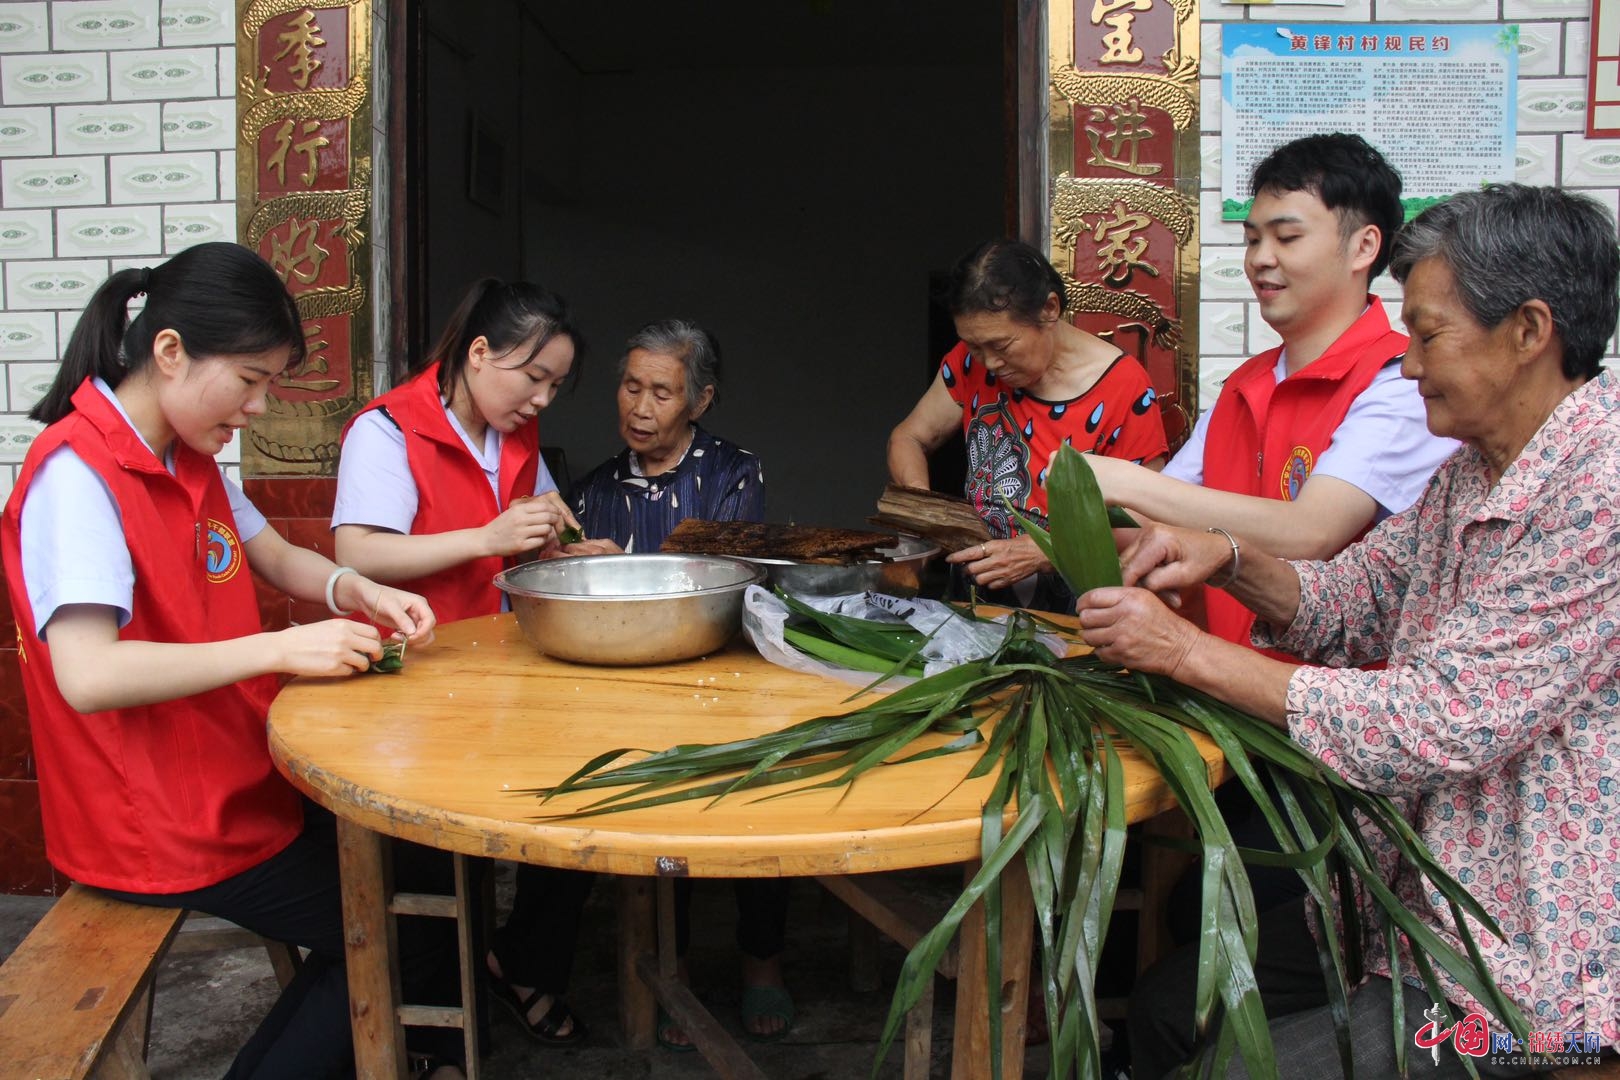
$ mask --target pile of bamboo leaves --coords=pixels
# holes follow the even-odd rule
[[[1110,923],[1126,842],[1125,804],[1117,746],[1128,741],[1158,769],[1192,824],[1203,881],[1196,1014],[1204,1064],[1220,1075],[1235,1051],[1255,1078],[1278,1074],[1254,973],[1257,918],[1244,860],[1294,868],[1307,886],[1344,1075],[1354,1075],[1347,1024],[1349,988],[1360,978],[1363,925],[1357,885],[1371,902],[1392,963],[1399,966],[1403,936],[1433,1001],[1444,1002],[1433,966],[1438,964],[1523,1039],[1529,1029],[1521,1012],[1493,983],[1471,936],[1470,921],[1497,933],[1490,916],[1433,859],[1391,800],[1354,789],[1274,727],[1170,680],[1115,670],[1089,656],[1059,660],[1036,641],[1036,624],[1016,613],[996,654],[924,679],[840,716],[816,718],[768,735],[725,744],[679,746],[618,765],[630,749],[601,754],[543,796],[601,788],[618,788],[579,813],[588,814],[793,785],[772,795],[853,784],[866,770],[945,753],[979,752],[969,777],[997,774],[982,815],[981,869],[941,920],[906,956],[884,1030],[879,1061],[926,986],[970,905],[984,903],[988,971],[1000,970],[1000,874],[1013,858],[1023,858],[1032,885],[1040,956],[1040,987],[1051,1032],[1051,1077],[1100,1076],[1100,1031],[1093,985]],[[1048,476],[1052,532],[1029,529],[1076,594],[1122,580],[1107,513],[1082,455],[1064,450]],[[1275,831],[1281,854],[1237,849],[1208,786],[1207,767],[1187,732],[1208,734]],[[1365,832],[1380,832],[1449,904],[1469,955],[1461,955],[1405,909],[1381,875]],[[914,660],[915,641],[902,648],[869,649],[880,680]],[[818,635],[860,650],[863,630],[810,613]],[[1001,1075],[999,979],[989,978],[993,1074]],[[1402,1069],[1411,1040],[1396,1009],[1394,1043]],[[907,748],[930,731],[950,737],[944,745],[915,753]]]

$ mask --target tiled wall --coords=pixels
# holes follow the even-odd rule
[[[1220,382],[1245,358],[1279,343],[1263,320],[1242,272],[1242,233],[1238,224],[1220,221],[1220,63],[1222,23],[1249,21],[1280,24],[1322,22],[1517,23],[1520,27],[1517,180],[1534,184],[1559,184],[1593,194],[1613,211],[1620,207],[1620,141],[1584,139],[1587,36],[1591,0],[1347,0],[1343,7],[1278,5],[1252,6],[1203,0],[1201,56],[1202,163],[1201,204],[1200,406],[1207,409],[1217,397]],[[1373,287],[1398,315],[1399,287],[1386,273]]]
[[[117,268],[151,265],[198,241],[235,240],[235,6],[233,0],[54,0],[47,2],[0,2],[0,377],[0,497],[5,497],[37,428],[24,415],[48,387],[81,307],[98,284]],[[63,886],[44,861],[34,772],[15,649],[0,649],[0,892],[49,893]],[[6,605],[0,602],[0,644],[16,641]]]

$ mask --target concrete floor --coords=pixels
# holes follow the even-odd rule
[[[904,953],[890,941],[880,943],[881,990],[860,994],[849,988],[846,913],[841,904],[810,881],[798,881],[792,893],[785,972],[796,1001],[797,1023],[784,1041],[774,1044],[743,1043],[768,1077],[801,1080],[853,1080],[871,1075],[879,1035]],[[488,1080],[551,1076],[601,1080],[713,1076],[699,1055],[624,1049],[616,1018],[613,887],[599,882],[586,912],[570,1003],[592,1029],[584,1046],[559,1050],[534,1046],[499,1007],[493,1018],[493,1045],[482,1063]],[[154,1080],[199,1080],[221,1076],[275,996],[276,984],[262,949],[169,958],[159,972],[149,1062]],[[733,894],[724,883],[700,883],[694,893],[690,963],[694,988],[726,1028],[740,1036]],[[49,906],[50,898],[0,896],[0,958],[8,955]],[[953,998],[951,983],[937,982],[932,1077],[949,1077]],[[961,883],[956,869],[914,873],[912,884],[917,893],[935,896],[942,912]],[[897,1043],[875,1074],[883,1078],[899,1078],[903,1053]],[[1026,1076],[1043,1077],[1047,1061],[1044,1046],[1027,1052]],[[498,881],[510,882],[510,868],[503,867]]]

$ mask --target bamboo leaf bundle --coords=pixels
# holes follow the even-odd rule
[[[877,765],[976,749],[980,754],[968,777],[997,775],[982,814],[981,869],[937,925],[907,955],[886,1020],[878,1061],[932,978],[943,952],[972,904],[984,904],[988,970],[999,971],[1000,874],[1015,856],[1024,858],[1036,910],[1041,992],[1051,1033],[1051,1076],[1096,1077],[1101,1071],[1101,1031],[1092,989],[1114,908],[1126,837],[1118,741],[1129,742],[1155,766],[1191,822],[1203,873],[1195,1018],[1205,1062],[1222,1071],[1233,1053],[1241,1054],[1253,1077],[1277,1077],[1277,1064],[1254,975],[1258,922],[1244,860],[1289,866],[1301,875],[1318,929],[1318,950],[1345,1075],[1353,1075],[1348,1027],[1349,988],[1360,978],[1361,929],[1355,886],[1365,889],[1398,965],[1397,935],[1409,942],[1417,971],[1435,1001],[1443,1001],[1434,965],[1438,964],[1523,1039],[1529,1030],[1522,1012],[1494,983],[1475,944],[1471,924],[1500,933],[1486,912],[1433,858],[1389,799],[1354,788],[1274,727],[1166,678],[1119,671],[1090,656],[1059,659],[1036,640],[1037,621],[1016,612],[995,655],[936,674],[840,716],[815,718],[770,734],[725,744],[678,746],[618,765],[630,748],[601,754],[554,788],[532,790],[545,799],[570,791],[617,788],[574,816],[775,787],[774,798],[800,789],[846,786]],[[1065,447],[1049,474],[1052,533],[1024,523],[1076,594],[1121,580],[1108,514],[1083,456]],[[1211,791],[1205,765],[1188,731],[1209,735],[1275,832],[1281,854],[1237,849]],[[1382,835],[1450,906],[1467,954],[1459,953],[1405,909],[1382,879],[1366,828]],[[902,662],[892,626],[815,618],[820,636],[893,667]],[[992,1068],[1000,1076],[1000,980],[989,978]],[[927,731],[951,736],[944,746],[905,757],[904,748]],[[1396,1054],[1403,1063],[1405,1034],[1396,1020]]]

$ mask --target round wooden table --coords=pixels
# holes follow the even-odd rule
[[[508,613],[441,626],[435,644],[410,651],[402,673],[340,679],[297,679],[282,691],[269,712],[269,745],[276,763],[299,789],[338,816],[357,1058],[363,1076],[391,1076],[403,1061],[385,910],[382,837],[397,837],[457,853],[625,875],[621,907],[621,1017],[632,1045],[651,1045],[654,1008],[634,971],[653,946],[652,879],[680,876],[825,876],[970,862],[979,856],[980,809],[994,776],[963,782],[979,755],[971,751],[869,772],[848,792],[820,791],[760,803],[739,794],[710,807],[702,800],[586,818],[547,817],[583,806],[584,795],[542,804],[523,790],[554,784],[600,753],[622,746],[658,750],[680,742],[716,742],[769,732],[809,718],[848,712],[851,686],[771,665],[740,639],[709,657],[669,666],[625,668],[580,666],[537,655]],[[1175,804],[1155,769],[1127,750],[1124,755],[1130,821],[1144,820]],[[957,1038],[957,1075],[974,1074],[976,1051],[961,1002],[976,996],[968,961],[977,938],[964,927]],[[1201,740],[1214,784],[1224,768],[1218,749]],[[1029,948],[1007,943],[1002,955],[1027,967]]]

